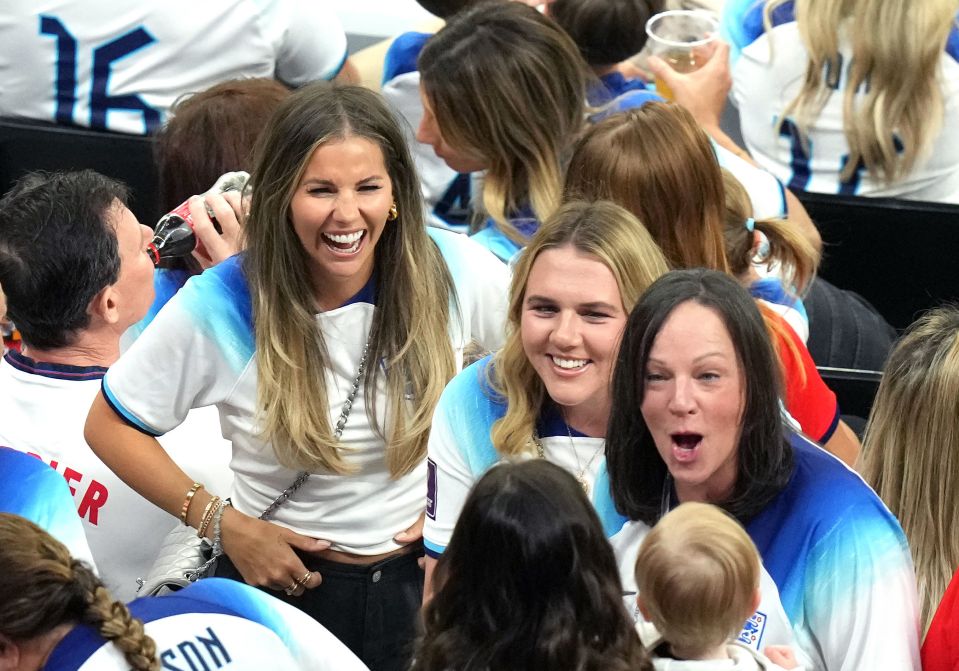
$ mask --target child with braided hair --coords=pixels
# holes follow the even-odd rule
[[[72,557],[65,546],[39,527],[23,517],[0,512],[0,648],[0,670],[33,671],[127,671],[158,671],[162,668],[224,668],[234,671],[270,668],[359,671],[367,668],[319,624],[298,610],[239,582],[211,578],[168,596],[141,598],[127,605],[115,600],[87,563]]]

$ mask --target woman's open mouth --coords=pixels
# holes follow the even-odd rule
[[[321,233],[324,244],[333,252],[340,255],[352,255],[358,252],[366,235],[366,230],[349,233],[341,234]]]
[[[703,436],[701,434],[690,432],[677,432],[670,434],[672,442],[672,450],[674,458],[681,463],[687,463],[693,461],[696,457],[698,449],[702,442]]]

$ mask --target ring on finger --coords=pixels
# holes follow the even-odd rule
[[[307,571],[302,577],[295,581],[295,583],[298,587],[301,586],[305,588],[306,583],[309,581],[313,574],[313,571]]]
[[[293,594],[302,584],[295,580],[283,590],[287,595],[292,596]]]

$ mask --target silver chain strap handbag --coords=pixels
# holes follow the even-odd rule
[[[212,573],[221,550],[214,552],[214,546],[207,538],[199,537],[191,526],[177,524],[166,536],[160,546],[157,556],[146,578],[138,578],[137,596],[156,596],[180,590],[191,583]],[[369,345],[367,340],[349,395],[344,404],[334,430],[334,438],[339,440],[347,422],[366,367]],[[291,498],[310,476],[310,471],[300,471],[290,486],[278,495],[258,518],[264,520],[270,520],[278,508]],[[223,505],[230,505],[228,498]]]

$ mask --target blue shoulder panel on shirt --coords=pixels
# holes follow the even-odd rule
[[[765,277],[751,283],[748,289],[753,298],[764,300],[768,302],[792,308],[802,315],[802,317],[808,321],[808,317],[802,300],[793,294],[787,291],[779,278],[773,277]]]
[[[596,113],[589,117],[590,123],[597,123],[613,115],[633,109],[639,108],[649,102],[664,102],[664,99],[653,90],[636,90],[628,91],[617,97],[611,102]]]
[[[734,53],[733,62],[740,51],[763,35],[765,31],[764,16],[767,0],[728,0],[724,8],[722,19],[721,32],[724,39],[730,43]],[[776,8],[772,14],[772,27],[795,21],[795,10],[793,0],[789,0]]]
[[[627,93],[635,91],[646,92],[647,88],[646,82],[637,78],[626,78],[621,72],[615,71],[599,77],[599,85],[590,87],[587,93],[588,103],[594,106],[604,105],[617,98]]]
[[[894,517],[862,479],[833,456],[800,434],[788,432],[794,452],[795,470],[786,488],[747,524],[747,529],[762,557],[764,566],[777,585],[785,611],[793,622],[801,617],[802,596],[808,576],[806,565],[842,536],[838,531],[843,528],[847,537],[869,536],[877,547],[890,542],[897,544],[905,542],[904,535]]]
[[[178,299],[197,327],[218,344],[225,358],[236,372],[243,369],[253,355],[254,339],[251,299],[249,289],[242,266],[244,256],[236,255],[199,275],[190,279],[179,293]]]
[[[408,32],[396,38],[390,46],[385,57],[382,84],[386,84],[397,76],[416,71],[418,57],[426,42],[433,35],[428,33]]]
[[[959,62],[959,13],[957,13],[953,26],[946,43],[946,51],[948,55],[958,62]]]
[[[50,515],[60,511],[54,505],[59,498],[69,503],[63,510],[75,518],[76,512],[64,478],[51,467],[38,458],[6,446],[0,446],[0,474],[3,484],[0,488],[0,511],[22,516],[38,525],[56,537],[60,538],[59,529],[62,521],[54,519],[50,519]]]
[[[620,531],[629,519],[617,510],[612,500],[609,476],[605,458],[601,464],[594,484],[593,497],[592,503],[602,524],[607,537],[611,537]]]
[[[450,426],[458,429],[458,436],[463,439],[458,446],[472,474],[477,478],[500,459],[492,443],[490,433],[493,424],[506,413],[506,404],[497,400],[486,379],[488,369],[492,364],[492,356],[487,356],[464,369],[451,380],[444,391],[440,404],[446,412]]]
[[[508,263],[522,248],[519,244],[507,236],[496,226],[491,223],[487,227],[470,236],[475,241],[487,248],[496,256],[505,263]]]
[[[130,328],[137,334],[141,333],[153,320],[161,309],[184,285],[191,276],[191,273],[183,269],[158,269],[154,275],[154,285],[155,297],[145,317]]]

